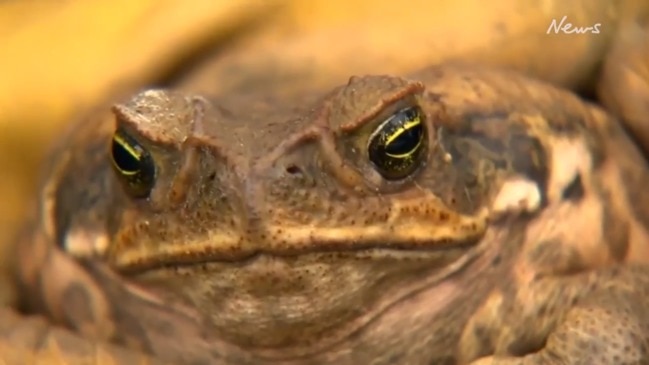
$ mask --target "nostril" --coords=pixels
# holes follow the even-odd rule
[[[291,164],[286,167],[286,172],[290,174],[300,174],[302,173],[302,169],[298,166],[293,164]]]

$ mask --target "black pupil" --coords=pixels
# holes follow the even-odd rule
[[[117,166],[122,170],[128,172],[136,172],[140,170],[140,161],[127,150],[119,143],[113,139],[112,146],[112,150],[113,158]]]
[[[422,135],[423,128],[421,124],[419,124],[405,131],[388,145],[386,147],[386,152],[392,155],[400,155],[410,153],[415,146],[419,143]]]

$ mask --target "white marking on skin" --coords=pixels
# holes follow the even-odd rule
[[[551,154],[551,168],[547,191],[549,203],[560,201],[564,189],[581,173],[584,184],[590,175],[589,173],[592,167],[592,158],[583,140],[579,139],[558,138],[552,140],[549,146]]]
[[[530,213],[539,209],[541,201],[541,193],[537,184],[531,180],[521,177],[517,177],[505,182],[502,186],[496,197],[492,206],[492,212],[498,214],[509,212],[520,212],[522,211]]]
[[[607,264],[609,257],[608,250],[601,249],[603,230],[602,220],[604,215],[604,208],[601,198],[594,194],[586,195],[577,205],[571,202],[559,202],[549,206],[528,226],[525,236],[525,242],[522,249],[526,252],[530,252],[541,243],[550,240],[560,242],[561,252],[557,252],[557,261],[553,262],[550,267],[525,268],[537,272],[554,272],[571,269],[573,264],[567,255],[573,249],[577,252],[582,263],[594,266]],[[531,280],[531,272],[527,280]]]
[[[98,231],[91,231],[87,228],[83,229],[76,228],[78,229],[71,229],[67,234],[65,238],[64,245],[65,251],[76,257],[89,257],[104,253],[109,245],[108,237],[104,234]]]

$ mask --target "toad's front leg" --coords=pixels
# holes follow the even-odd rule
[[[149,354],[108,343],[98,342],[92,339],[85,338],[64,328],[55,326],[40,317],[30,316],[23,316],[8,308],[0,308],[0,365],[25,364],[107,365],[112,364],[162,365],[171,363],[154,358]]]
[[[543,277],[524,290],[530,304],[522,304],[520,295],[512,293],[516,299],[507,300],[507,293],[499,295],[500,301],[488,311],[483,311],[482,316],[474,318],[465,333],[462,344],[461,364],[468,363],[472,365],[530,365],[553,364],[614,365],[649,364],[649,266],[616,266],[603,270],[560,277]],[[493,355],[484,357],[484,350],[490,347]]]

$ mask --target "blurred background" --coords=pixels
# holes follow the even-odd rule
[[[587,92],[591,89],[604,55],[614,42],[620,30],[630,21],[645,18],[649,10],[649,0],[574,0],[567,2],[556,0],[495,0],[488,2],[473,0],[392,1],[330,0],[190,0],[96,0],[74,1],[46,0],[0,0],[0,248],[0,267],[6,258],[6,251],[35,194],[40,164],[44,163],[48,146],[70,122],[95,108],[151,85],[171,86],[196,80],[211,80],[226,92],[255,89],[289,90],[304,86],[325,87],[345,82],[350,75],[370,73],[402,73],[446,60],[459,59],[510,66],[567,87]],[[548,32],[551,23],[564,17],[576,26],[591,26],[600,22],[600,33],[571,34]]]

